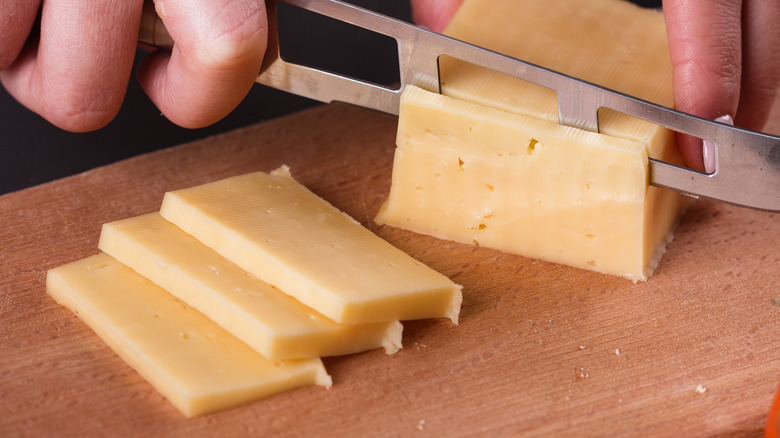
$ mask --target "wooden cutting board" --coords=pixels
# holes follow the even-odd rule
[[[487,436],[523,433],[530,435],[706,436],[761,433],[780,378],[780,307],[772,301],[780,297],[780,218],[776,215],[707,202],[693,203],[653,278],[637,285],[627,280],[437,239],[374,224],[372,220],[389,189],[396,119],[343,105],[329,105],[204,140],[127,160],[68,178],[0,197],[0,436],[281,436]],[[405,323],[403,351],[388,357],[382,350],[324,360],[334,380],[333,388],[308,387],[207,416],[187,420],[94,335],[74,314],[56,304],[45,292],[46,270],[95,253],[102,223],[157,210],[165,192],[256,170],[269,171],[284,163],[291,166],[294,177],[398,247],[465,286],[460,326],[441,319]],[[780,132],[780,117],[775,110],[770,131]]]

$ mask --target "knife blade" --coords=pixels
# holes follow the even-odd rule
[[[607,108],[660,125],[668,129],[712,141],[715,146],[715,171],[706,173],[650,158],[650,184],[679,192],[692,197],[708,199],[769,212],[780,212],[780,137],[715,122],[669,108],[600,86],[571,76],[465,42],[338,0],[266,0],[269,25],[268,47],[256,82],[325,103],[338,101],[398,115],[401,93],[406,85],[410,84],[441,93],[438,63],[440,56],[449,56],[531,82],[556,91],[560,124],[598,133],[598,112],[600,108]],[[398,44],[400,87],[392,88],[303,65],[287,62],[280,55],[277,12],[277,3],[286,3],[393,38]],[[171,49],[173,42],[148,0],[145,5],[138,42],[152,46]]]

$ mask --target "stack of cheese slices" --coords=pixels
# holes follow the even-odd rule
[[[204,414],[305,385],[330,386],[331,381],[319,357],[348,354],[383,347],[389,355],[401,348],[402,320],[446,317],[456,324],[461,302],[461,287],[397,249],[295,181],[286,166],[269,173],[251,173],[184,190],[166,193],[159,213],[153,213],[104,224],[99,243],[101,253],[48,271],[47,291],[56,301],[75,312],[116,352],[187,416]]]

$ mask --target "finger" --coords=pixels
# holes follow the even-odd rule
[[[0,0],[0,70],[3,70],[10,66],[19,55],[31,31],[40,7],[40,0]]]
[[[675,107],[679,110],[710,119],[726,115],[734,116],[738,107],[740,91],[742,57],[741,18],[741,1],[727,0],[665,0],[663,4],[667,27],[671,59],[674,70],[673,76]],[[704,169],[701,140],[678,134],[678,146],[688,166],[700,170]]]
[[[234,109],[247,94],[259,73],[267,41],[267,22],[264,2],[252,0],[157,0],[156,9],[175,43],[171,54],[159,51],[153,53],[144,60],[139,71],[139,81],[148,95],[166,117],[173,122],[184,127],[195,128],[211,124],[221,119]]]
[[[116,114],[121,106],[132,69],[142,3],[120,0],[108,0],[84,2],[74,2],[67,0],[47,0],[43,6],[41,18],[41,32],[38,44],[28,44],[21,56],[10,68],[0,73],[3,85],[16,99],[54,124],[66,130],[80,132],[97,129],[108,123]]]
[[[776,1],[756,0],[745,0],[743,10],[742,75],[739,105],[736,114],[735,123],[739,126],[755,130],[762,130],[767,122],[771,108],[777,97],[780,86],[780,20],[780,2]]]
[[[416,23],[429,29],[435,32],[442,32],[464,0],[411,0],[413,19]]]

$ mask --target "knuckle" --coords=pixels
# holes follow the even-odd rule
[[[741,65],[733,63],[730,59],[723,58],[711,63],[704,63],[694,60],[675,66],[675,75],[682,80],[677,85],[692,92],[699,93],[717,94],[722,97],[731,96],[738,96],[741,82]],[[696,99],[703,97],[698,95],[693,97]]]
[[[238,68],[260,62],[265,51],[267,39],[267,25],[264,10],[257,7],[238,13],[226,6],[214,20],[221,26],[214,26],[212,31],[205,36],[203,55],[201,61],[210,68],[218,70]]]

